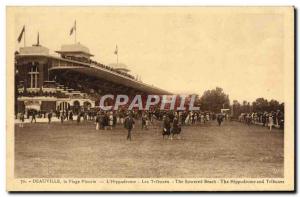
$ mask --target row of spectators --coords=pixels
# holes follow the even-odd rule
[[[57,110],[49,112],[32,110],[28,110],[26,116],[28,119],[34,115],[37,118],[47,118],[50,112],[54,118],[54,116],[59,119],[63,118],[63,120],[67,119],[68,120],[73,120],[73,116],[76,116],[78,122],[82,121],[80,119],[86,120],[90,120],[94,121],[98,117],[96,116],[100,114],[104,116],[111,116],[113,124],[110,126],[114,126],[118,123],[124,124],[124,118],[129,114],[131,114],[133,118],[137,120],[141,120],[145,123],[147,122],[151,123],[154,121],[161,121],[167,116],[172,122],[176,116],[180,125],[191,125],[199,123],[204,124],[211,120],[216,120],[218,115],[214,113],[210,112],[192,111],[194,112],[184,111],[173,111],[161,110],[157,109],[150,111],[145,111],[137,110],[129,111],[125,109],[121,109],[116,111],[103,111],[98,108],[93,108],[91,109],[82,110],[78,113],[76,113],[71,110],[61,111]],[[227,118],[227,116],[224,117]]]
[[[284,113],[281,111],[279,110],[275,112],[274,111],[270,112],[257,112],[247,113],[243,113],[239,116],[239,120],[240,122],[244,122],[248,124],[258,124],[264,126],[268,126],[272,128],[274,126],[276,126],[282,129],[284,128]]]
[[[34,92],[24,91],[25,92],[21,92],[20,91],[19,96],[30,97],[36,97],[40,96],[49,97],[66,98],[70,97],[64,93],[59,91],[55,92],[51,92],[39,91]]]
[[[110,71],[115,72],[119,74],[127,77],[133,79],[135,79],[134,76],[133,76],[129,74],[118,70],[111,67],[98,62],[93,60],[82,57],[66,56],[64,57],[63,58],[77,61],[85,63],[92,64],[99,67],[106,69]]]
[[[134,119],[141,120],[145,123],[148,122],[152,123],[154,121],[161,121],[167,116],[172,122],[176,116],[180,125],[191,125],[199,123],[204,124],[211,120],[216,120],[219,114],[217,114],[210,112],[192,111],[194,112],[184,111],[175,111],[159,110],[145,111],[137,110],[129,111],[125,109],[121,109],[116,111],[102,111],[96,108],[84,111],[82,111],[77,115],[82,117],[83,120],[95,120],[98,114],[105,116],[111,116],[113,121],[113,126],[118,123],[123,124],[124,118],[130,113]],[[222,116],[226,119],[228,119],[228,116],[226,114]],[[64,113],[68,114],[69,112],[59,112],[64,114]],[[59,113],[56,111],[56,113],[59,118]]]

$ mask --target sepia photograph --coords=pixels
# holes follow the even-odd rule
[[[62,7],[28,6],[24,7],[8,6],[6,10],[7,101],[7,191],[14,191],[294,191],[294,82],[294,7],[167,7],[95,7],[68,6]]]

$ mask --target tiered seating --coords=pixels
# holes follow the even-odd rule
[[[58,94],[59,92],[59,96],[63,96],[63,98],[68,97],[66,98],[70,97],[83,98],[85,97],[85,94],[78,90],[74,90],[73,88],[70,88],[66,86],[59,84],[58,83],[57,90]]]
[[[115,69],[109,66],[105,65],[93,60],[81,57],[74,57],[66,56],[68,57],[63,57],[63,58],[76,61],[85,63],[92,64],[99,67],[106,69],[110,71],[115,72],[122,75],[135,80],[135,77],[129,74]]]
[[[51,86],[47,85],[40,90],[40,89],[37,91],[19,91],[19,95],[22,96],[30,97],[43,96],[48,97],[66,98],[73,97],[82,98],[86,98],[88,97],[87,94],[82,92],[78,90],[75,90],[71,88],[69,88],[61,84],[57,83],[53,83]]]

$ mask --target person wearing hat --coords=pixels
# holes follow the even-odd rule
[[[108,121],[109,125],[111,131],[113,127],[113,112],[111,111],[109,115],[109,123]]]
[[[52,109],[48,114],[48,124],[52,123],[51,122],[52,114]]]
[[[108,112],[105,112],[103,118],[103,122],[104,128],[106,131],[108,124],[109,126],[109,117],[107,113]]]
[[[271,113],[270,113],[268,118],[269,122],[269,130],[272,131],[273,122],[273,118]]]
[[[96,122],[95,120],[96,124],[96,130],[99,130],[100,126],[100,113],[98,112],[96,116]]]
[[[162,130],[163,139],[165,138],[165,134],[166,135],[169,137],[171,133],[170,134],[171,125],[169,117],[166,115],[164,115],[163,118],[163,132]]]
[[[218,124],[220,127],[223,120],[223,115],[222,114],[218,114],[217,119]]]
[[[35,124],[36,122],[36,111],[34,109],[32,112],[32,116],[31,123],[33,123],[33,120]]]
[[[23,128],[24,126],[24,115],[21,111],[21,113],[19,113],[19,117],[20,121],[19,127]]]
[[[142,128],[140,129],[144,130],[142,129],[147,129],[146,122],[147,118],[146,114],[143,114],[142,117],[141,121],[142,120],[141,122]]]
[[[133,119],[131,114],[130,114],[126,117],[125,122],[125,127],[128,131],[127,140],[130,140],[131,142],[131,132],[133,128],[135,123],[134,119]]]
[[[177,135],[178,138],[178,136],[181,132],[181,127],[179,123],[178,117],[176,114],[173,120],[171,131],[172,130],[171,134],[172,132],[172,137],[175,135]]]

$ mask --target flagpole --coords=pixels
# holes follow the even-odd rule
[[[24,30],[24,48],[26,45],[26,30]]]
[[[118,65],[118,46],[116,44],[116,47],[114,53],[117,57],[117,64],[115,65]]]
[[[117,67],[118,65],[118,54],[119,54],[118,50],[118,46],[116,44],[117,56]]]
[[[75,30],[74,28],[75,32],[75,43],[76,45],[77,37],[76,39],[77,35],[77,28],[76,19],[75,22]]]
[[[75,28],[75,45],[76,43],[76,38],[77,30],[76,29],[78,28]]]

